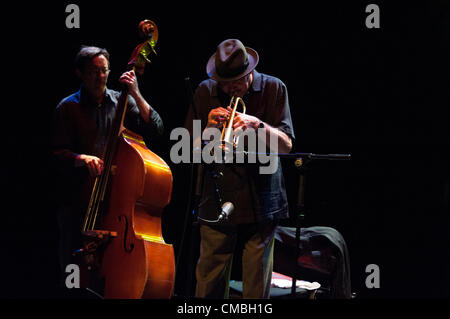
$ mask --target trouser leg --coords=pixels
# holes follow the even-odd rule
[[[243,298],[261,298],[268,299],[270,296],[270,288],[272,275],[273,265],[274,238],[276,223],[272,222],[268,222],[268,223],[256,224],[243,233],[247,236],[244,246],[242,255],[243,285]]]
[[[228,298],[233,252],[235,245],[235,236],[231,233],[227,233],[216,229],[206,225],[200,225],[200,232],[201,237],[200,246],[200,254],[196,269],[197,286],[196,287],[196,297],[203,298],[212,298],[217,299]]]

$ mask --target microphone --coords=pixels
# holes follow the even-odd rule
[[[219,222],[225,220],[227,220],[234,210],[235,207],[234,206],[231,202],[225,202],[222,206],[222,211],[217,220]]]

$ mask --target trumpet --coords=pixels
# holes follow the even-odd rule
[[[235,96],[233,96],[230,101],[230,103],[228,107],[232,108],[231,114],[227,120],[224,124],[221,135],[221,139],[220,139],[222,150],[226,151],[230,151],[237,147],[239,141],[239,137],[233,134],[233,123],[236,111],[239,104],[242,106],[242,111],[241,113],[245,114],[246,110],[245,104],[242,98]]]

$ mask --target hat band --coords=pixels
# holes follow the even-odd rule
[[[243,65],[237,68],[225,68],[227,67],[220,68],[216,68],[216,72],[220,77],[227,78],[231,78],[236,76],[244,72],[247,68],[249,64],[248,58]]]

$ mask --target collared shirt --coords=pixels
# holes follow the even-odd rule
[[[75,157],[79,154],[93,155],[102,158],[106,140],[116,114],[117,104],[121,93],[107,88],[101,104],[96,103],[82,86],[79,91],[63,99],[58,105],[55,111],[53,141],[53,156],[60,180],[63,193],[74,193],[79,188],[86,176],[85,168],[74,168]],[[125,127],[136,133],[148,138],[156,138],[162,135],[163,129],[163,123],[158,113],[151,107],[151,120],[147,124],[141,116],[135,100],[129,95],[124,123]]]
[[[216,195],[214,181],[216,181],[222,202],[231,201],[236,208],[230,218],[230,223],[235,224],[252,223],[267,220],[275,220],[288,217],[288,206],[281,164],[278,157],[278,170],[272,174],[259,174],[258,165],[246,164],[225,164],[205,165],[204,173],[202,198],[199,211],[200,220],[215,220],[220,212]],[[247,93],[243,98],[246,108],[246,114],[254,116],[266,123],[284,132],[294,141],[295,137],[290,113],[287,89],[284,83],[277,78],[253,70],[253,81]],[[206,126],[209,112],[213,109],[219,107],[226,107],[229,103],[230,97],[225,94],[214,80],[208,79],[199,84],[194,97],[194,101],[203,130]],[[191,108],[187,118],[185,126],[192,132],[193,112]],[[222,172],[224,177],[214,180],[210,174],[218,171]]]

